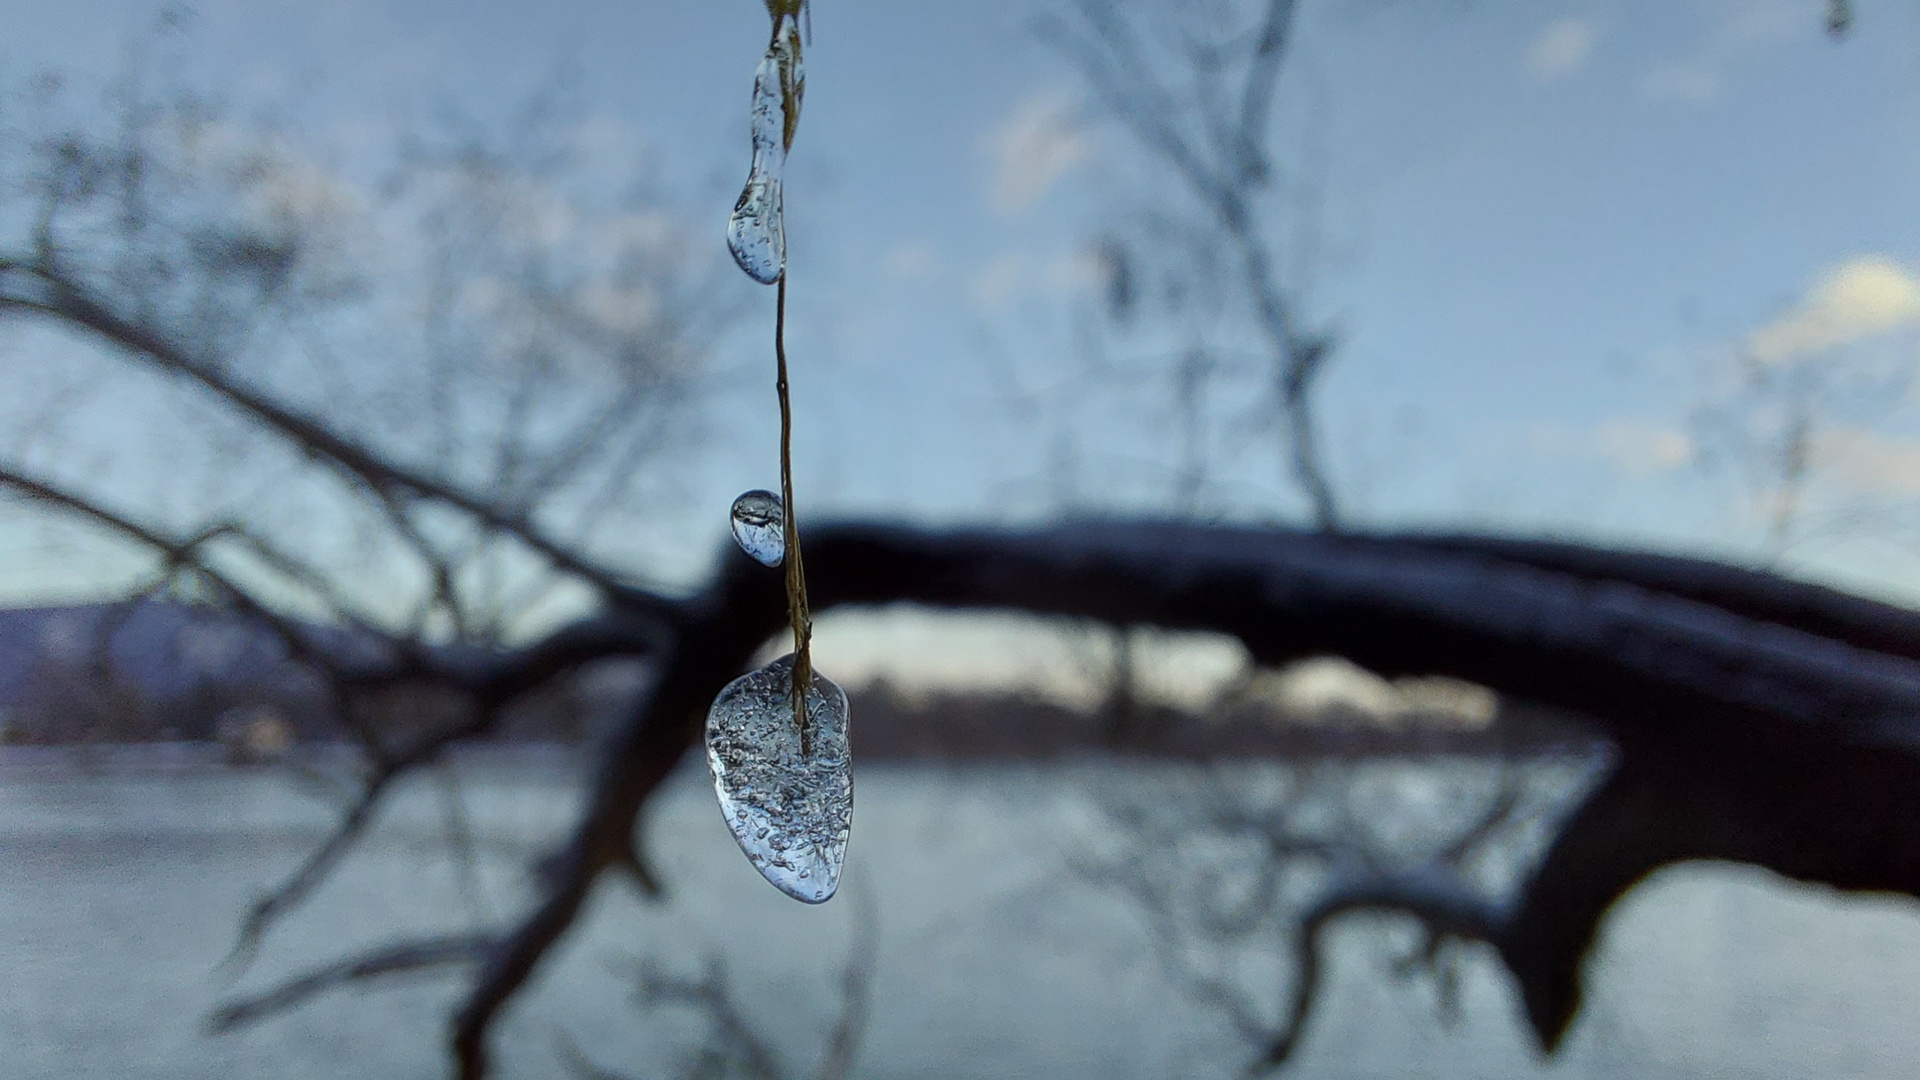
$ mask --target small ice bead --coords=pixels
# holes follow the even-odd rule
[[[816,672],[807,691],[807,736],[804,754],[791,694],[793,657],[789,655],[733,681],[718,694],[710,710],[706,730],[707,757],[724,820],[751,864],[772,884],[792,897],[810,903],[823,903],[835,893],[850,832],[852,797],[847,698],[838,686]]]
[[[783,505],[779,495],[763,490],[751,490],[739,496],[732,505],[730,519],[733,536],[742,550],[759,563],[771,567],[780,566],[785,554],[785,527]]]

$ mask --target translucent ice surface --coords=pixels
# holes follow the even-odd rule
[[[815,673],[805,701],[808,729],[804,752],[791,692],[793,658],[790,654],[732,682],[720,692],[710,709],[706,729],[707,756],[724,819],[751,863],[777,888],[806,903],[822,903],[835,893],[849,836],[852,802],[847,696],[836,684]]]
[[[779,496],[769,491],[756,489],[740,495],[732,504],[730,519],[733,536],[741,548],[752,558],[766,566],[777,567],[783,562],[785,551],[785,528],[783,504]]]
[[[775,284],[784,273],[785,263],[782,180],[785,159],[797,125],[805,83],[798,27],[790,16],[782,19],[756,74],[751,113],[753,156],[750,174],[728,222],[728,246],[740,268],[761,284]]]

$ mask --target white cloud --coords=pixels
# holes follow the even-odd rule
[[[1272,702],[1297,719],[1309,723],[1346,722],[1400,731],[1415,722],[1468,729],[1482,728],[1493,720],[1498,708],[1498,696],[1484,687],[1444,677],[1405,678],[1388,681],[1341,658],[1325,657],[1296,662],[1280,670],[1255,675],[1248,696]]]
[[[1884,256],[1858,256],[1826,271],[1798,304],[1782,317],[1754,332],[1745,343],[1745,353],[1762,363],[1776,364],[1920,323],[1920,281],[1911,270]]]
[[[902,281],[921,280],[935,276],[940,269],[939,259],[933,248],[926,241],[915,240],[899,243],[887,252],[883,259],[883,267],[889,278]]]
[[[1696,8],[1704,23],[1702,36],[1688,53],[1656,65],[1641,80],[1641,91],[1648,97],[1701,106],[1720,99],[1733,77],[1749,77],[1763,69],[1757,62],[1761,54],[1784,43],[1803,39],[1807,23],[1803,0],[1695,0],[1690,6]]]
[[[1015,249],[1004,251],[979,265],[967,279],[971,297],[981,311],[993,313],[1005,311],[1013,301],[1026,297],[1061,298],[1099,286],[1103,269],[1094,253],[1083,249],[1048,250],[1044,249]]]
[[[1026,274],[1025,260],[1018,253],[1004,253],[994,258],[975,275],[971,284],[974,298],[981,307],[990,311],[1000,310],[1010,301]]]
[[[1723,91],[1724,81],[1717,71],[1704,63],[1671,63],[1657,67],[1646,74],[1642,81],[1642,89],[1649,97],[1701,105],[1717,99]]]
[[[1073,95],[1055,90],[1029,98],[990,136],[989,147],[995,161],[994,208],[1004,214],[1018,213],[1039,201],[1063,175],[1089,160],[1095,151],[1093,141],[1078,125],[1079,106]]]
[[[884,680],[893,691],[915,699],[941,693],[1024,693],[1081,708],[1097,705],[1110,691],[1111,638],[1033,615],[965,614],[908,608],[857,610],[841,608],[821,616],[815,625],[814,652],[842,685],[852,689]],[[1134,633],[1136,691],[1146,700],[1198,710],[1235,683],[1249,663],[1245,649],[1234,639],[1217,634],[1140,630]],[[776,641],[765,649],[765,660],[784,650]]]
[[[1893,437],[1858,428],[1846,428],[1824,433],[1816,440],[1812,453],[1818,464],[1842,486],[1851,492],[1864,495],[1905,497],[1920,496],[1920,441]]]
[[[1602,455],[1628,472],[1640,475],[1670,471],[1682,467],[1693,460],[1695,452],[1694,440],[1685,432],[1673,427],[1621,418],[1603,422],[1596,431],[1596,441]]]
[[[1573,74],[1584,67],[1591,54],[1596,34],[1591,23],[1582,19],[1564,18],[1546,25],[1528,46],[1525,63],[1528,71],[1541,80],[1551,80]]]
[[[1060,254],[1051,259],[1046,267],[1045,284],[1048,292],[1058,295],[1075,293],[1097,287],[1106,280],[1106,267],[1098,252],[1087,248],[1078,248],[1072,251]]]

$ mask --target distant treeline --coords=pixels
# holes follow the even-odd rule
[[[318,682],[288,656],[280,640],[226,611],[169,600],[147,600],[129,604],[96,604],[0,610],[0,742],[46,744],[220,741],[244,758],[267,755],[294,744],[338,741],[343,735]],[[1389,725],[1362,713],[1293,715],[1270,700],[1243,700],[1196,712],[1117,695],[1088,708],[1015,693],[905,693],[882,680],[852,693],[855,752],[867,760],[1040,759],[1112,751],[1179,757],[1357,755],[1439,752],[1528,753],[1589,738],[1577,723],[1522,705],[1503,703],[1486,723],[1462,724],[1457,717],[1403,717]],[[499,741],[582,743],[635,702],[646,686],[645,665],[625,662],[584,671],[563,690],[521,703],[493,737]],[[460,702],[399,692],[367,720],[397,738],[457,720]],[[315,627],[318,638],[339,632]]]
[[[1362,756],[1436,753],[1527,754],[1593,742],[1593,734],[1573,719],[1516,703],[1503,703],[1488,723],[1465,727],[1449,717],[1416,717],[1388,727],[1361,713],[1292,715],[1268,702],[1250,702],[1199,712],[1142,702],[1108,702],[1093,708],[1076,708],[1020,694],[903,694],[881,682],[851,696],[854,751],[861,758],[918,760],[1002,758],[1045,759],[1105,751],[1188,758],[1284,756]]]

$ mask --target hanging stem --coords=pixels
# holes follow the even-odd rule
[[[791,434],[792,422],[784,338],[787,280],[783,269],[777,287],[775,347],[777,363],[777,387],[781,418],[780,464],[784,529],[786,585],[790,621],[794,642],[791,681],[796,723],[800,733],[802,756],[810,754],[809,735],[805,709],[806,693],[812,682],[810,654],[811,621],[793,495],[791,460]]]

